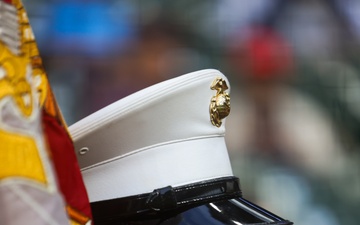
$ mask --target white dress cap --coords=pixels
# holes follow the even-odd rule
[[[170,185],[174,187],[200,181],[233,175],[224,138],[225,133],[224,118],[228,115],[230,108],[228,82],[227,78],[217,70],[207,69],[180,76],[151,86],[122,99],[98,111],[69,127],[70,132],[74,142],[77,156],[89,197],[91,202],[118,198],[151,192],[155,189]]]

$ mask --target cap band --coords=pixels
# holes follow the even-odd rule
[[[229,199],[237,197],[241,197],[241,192],[238,178],[234,177],[226,177],[175,187],[169,186],[155,190],[151,193],[144,194],[122,198],[100,201],[91,203],[91,206],[95,223],[107,221],[113,221],[117,219],[122,219],[134,216],[140,217],[140,214],[148,216],[158,214],[190,205],[193,206],[209,202],[225,199]]]
[[[229,159],[226,149],[225,141],[223,136],[210,136],[176,141],[168,143],[160,143],[155,146],[150,146],[120,157],[99,165],[82,169],[82,173],[90,198],[90,202],[96,202],[106,200],[138,195],[151,192],[156,188],[163,187],[170,185],[176,187],[192,183],[224,177],[228,177],[233,176]]]

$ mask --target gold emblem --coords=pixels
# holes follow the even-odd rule
[[[221,120],[228,116],[230,112],[230,98],[229,94],[224,91],[228,89],[228,87],[225,80],[221,78],[216,78],[212,83],[210,88],[217,91],[215,96],[212,97],[210,105],[210,116],[211,122],[214,126],[219,127],[221,126],[222,122]]]

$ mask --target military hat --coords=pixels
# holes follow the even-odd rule
[[[206,69],[173,78],[146,88],[122,99],[92,114],[69,127],[74,143],[79,163],[90,200],[95,224],[230,224],[293,224],[242,198],[239,179],[233,175],[225,141],[225,121],[230,111],[229,80],[220,72],[213,69]]]

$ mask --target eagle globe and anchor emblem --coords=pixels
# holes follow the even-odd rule
[[[229,93],[225,92],[228,88],[228,87],[225,80],[221,78],[216,78],[212,83],[210,88],[217,91],[215,97],[214,95],[211,99],[210,108],[210,116],[211,122],[214,126],[219,127],[221,126],[222,122],[221,120],[225,118],[229,115],[230,111],[230,98]]]

